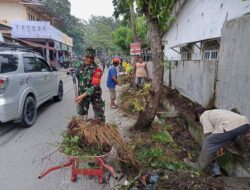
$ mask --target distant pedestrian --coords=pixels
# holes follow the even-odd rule
[[[116,109],[117,107],[116,103],[115,105],[116,95],[116,85],[120,85],[120,83],[118,79],[117,78],[117,67],[119,66],[120,62],[121,61],[117,58],[115,58],[112,60],[113,64],[109,69],[108,71],[107,86],[109,88],[110,94],[110,102],[111,100],[110,106],[111,108]]]
[[[128,77],[130,78],[131,76],[132,70],[133,72],[133,67],[129,59],[128,58],[125,70]]]
[[[104,102],[101,97],[102,95],[102,90],[100,86],[102,74],[102,71],[97,65],[94,61],[95,59],[95,50],[90,47],[86,49],[84,60],[84,64],[80,65],[79,72],[79,95],[75,100],[75,101],[78,105],[78,114],[82,116],[83,116],[84,119],[87,119],[88,112],[90,103],[91,103],[94,111],[95,118],[97,118],[101,120],[101,121],[105,121],[104,110]]]
[[[62,54],[59,58],[59,63],[61,67],[65,67],[64,62],[64,58]]]
[[[105,61],[103,59],[101,63],[103,71],[104,73],[105,70]]]

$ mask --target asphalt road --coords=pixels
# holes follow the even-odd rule
[[[64,163],[66,159],[63,155],[58,152],[55,152],[57,148],[56,144],[61,141],[61,132],[66,129],[66,127],[69,121],[75,113],[75,105],[73,101],[74,94],[72,80],[64,74],[62,74],[64,83],[64,97],[63,101],[56,103],[51,100],[40,107],[38,111],[38,116],[35,125],[30,128],[22,128],[15,124],[9,123],[5,124],[1,124],[0,131],[0,190],[71,190],[87,190],[110,189],[107,185],[99,186],[96,178],[89,179],[88,177],[82,176],[78,177],[78,181],[73,184],[70,180],[70,168],[55,171],[41,179],[38,179],[39,174],[46,168]]]

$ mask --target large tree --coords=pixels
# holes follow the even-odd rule
[[[113,38],[115,43],[118,45],[125,54],[129,55],[129,50],[130,44],[133,40],[132,39],[132,31],[130,27],[122,26],[120,26],[120,27],[116,29],[116,31],[112,33]]]
[[[129,24],[131,26],[133,38],[133,42],[136,42],[137,40],[136,20],[136,14],[134,10],[134,4],[135,0],[114,0],[112,1],[114,8],[114,12],[113,14],[117,20],[121,14],[123,17],[123,23],[124,25],[128,25]]]
[[[162,93],[163,85],[163,77],[164,71],[163,60],[164,54],[163,52],[164,46],[162,43],[162,38],[167,28],[169,23],[172,18],[171,13],[172,8],[176,0],[136,0],[138,10],[144,15],[147,21],[149,29],[149,33],[150,45],[152,54],[153,70],[152,84],[149,96],[144,110],[140,113],[137,121],[134,127],[137,129],[142,129],[150,127],[153,121],[157,111],[158,106],[160,102]]]
[[[131,44],[134,40],[133,33],[131,27],[125,26],[127,25],[123,25],[119,27],[118,27],[112,35],[114,39],[114,42],[123,50],[125,54],[129,55],[130,47],[130,42]],[[137,37],[138,41],[142,43],[141,44],[142,48],[145,48],[149,46],[148,38],[147,33],[148,29],[145,18],[143,17],[137,17],[136,21]]]
[[[120,26],[120,22],[115,20],[111,17],[97,16],[92,16],[87,23],[86,21],[85,24],[85,46],[92,46],[96,48],[99,52],[103,51],[108,52],[106,51],[113,53],[117,51],[120,51],[120,48],[116,45],[112,36],[112,33]]]

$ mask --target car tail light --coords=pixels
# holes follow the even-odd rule
[[[0,78],[0,94],[2,94],[6,92],[9,82],[8,78]]]

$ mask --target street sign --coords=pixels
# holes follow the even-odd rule
[[[140,55],[141,49],[141,43],[139,42],[135,43],[130,43],[130,55]]]

